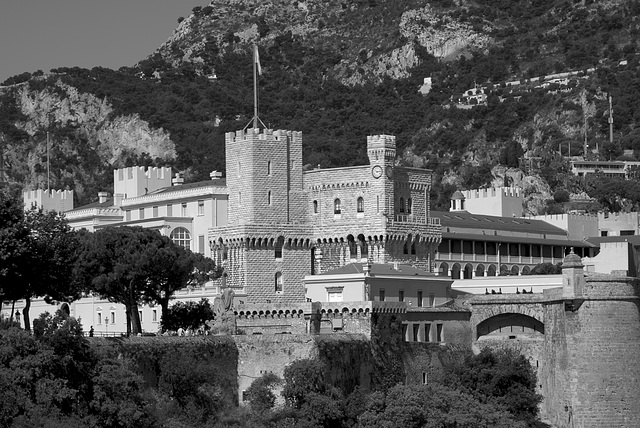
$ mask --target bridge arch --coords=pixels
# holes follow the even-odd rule
[[[515,337],[524,335],[530,337],[542,336],[546,333],[544,323],[531,316],[520,313],[502,313],[488,318],[479,323],[476,328],[476,340],[480,340],[482,337],[489,338]]]

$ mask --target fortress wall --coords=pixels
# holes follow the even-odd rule
[[[318,358],[318,350],[314,338],[308,335],[241,335],[232,337],[238,349],[237,379],[239,403],[244,404],[242,392],[247,390],[254,380],[269,372],[283,379],[284,368],[296,360],[311,358]],[[280,389],[274,392],[279,397]]]
[[[545,398],[544,409],[550,421],[560,427],[640,427],[640,407],[637,402],[640,397],[640,322],[640,289],[637,278],[619,278],[601,275],[586,278],[582,299],[571,301],[573,308],[563,302],[547,305],[545,312],[546,327],[545,354],[547,361],[543,386]]]

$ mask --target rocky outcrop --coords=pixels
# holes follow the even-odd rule
[[[161,129],[154,129],[137,115],[114,117],[113,109],[108,101],[87,93],[80,93],[77,89],[58,80],[54,85],[46,86],[42,89],[34,89],[29,83],[15,88],[15,101],[18,108],[24,115],[24,119],[14,125],[25,132],[28,138],[18,141],[7,141],[4,155],[11,166],[9,172],[11,181],[20,182],[27,188],[48,187],[46,152],[50,152],[50,183],[52,188],[73,187],[81,203],[91,196],[84,193],[86,189],[99,190],[101,177],[110,175],[113,168],[124,166],[128,159],[147,156],[153,160],[159,159],[164,162],[172,162],[176,157],[175,145],[168,133]]]
[[[414,40],[429,51],[434,56],[440,58],[455,58],[468,51],[486,48],[491,42],[491,38],[472,29],[469,25],[455,21],[446,14],[437,14],[429,5],[421,9],[405,11],[402,16],[399,26],[401,34],[409,40]]]

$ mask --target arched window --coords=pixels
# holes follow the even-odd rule
[[[319,201],[315,200],[313,202],[313,213],[316,214],[318,213],[318,202]]]
[[[275,273],[274,290],[276,292],[282,292],[283,290],[283,283],[282,274],[281,272],[277,272]]]
[[[189,231],[185,228],[181,227],[177,227],[171,233],[170,237],[175,244],[180,246],[186,249],[191,249],[191,240]]]
[[[368,254],[368,243],[367,243],[363,234],[358,235],[358,241],[360,248],[361,258],[367,258]]]
[[[405,209],[404,202],[404,198],[401,197],[399,201],[399,211],[400,213],[404,213]]]
[[[358,197],[357,202],[357,212],[359,213],[363,213],[364,211],[364,201],[363,197]]]
[[[408,198],[407,201],[407,213],[410,214],[412,213],[412,198]]]
[[[334,201],[334,214],[341,214],[341,203],[340,199],[336,198]]]
[[[283,254],[283,248],[285,240],[284,236],[279,236],[276,242],[275,247],[274,255],[276,259],[281,259]]]
[[[350,258],[352,259],[356,259],[357,257],[357,246],[354,238],[351,234],[347,236],[347,240],[350,253]]]

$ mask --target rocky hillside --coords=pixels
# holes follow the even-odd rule
[[[401,164],[432,167],[437,175],[433,196],[437,208],[445,208],[451,190],[499,184],[521,184],[532,199],[531,212],[568,209],[552,197],[556,190],[597,195],[599,183],[575,181],[568,172],[567,155],[608,158],[640,156],[640,116],[635,107],[640,97],[639,55],[640,3],[630,0],[591,1],[423,0],[315,0],[301,1],[213,0],[208,7],[197,7],[179,22],[173,35],[158,50],[133,68],[120,70],[63,68],[44,76],[20,75],[8,80],[0,90],[0,130],[10,166],[8,173],[11,182],[32,186],[43,183],[42,156],[46,131],[56,143],[54,182],[57,188],[84,186],[79,202],[89,201],[98,190],[108,190],[109,169],[133,163],[168,164],[184,172],[188,181],[206,179],[211,169],[224,170],[224,132],[243,128],[252,118],[252,44],[258,44],[263,73],[260,77],[260,117],[271,127],[301,130],[305,136],[305,162],[311,165],[336,166],[365,162],[365,135],[381,133],[397,134]],[[609,204],[610,210],[639,203],[632,190],[615,186],[623,203]],[[613,95],[615,144],[608,143],[608,95]],[[478,86],[484,96],[480,103],[462,105],[461,99]],[[561,85],[539,77],[574,71]],[[430,91],[418,92],[424,78],[430,78]],[[61,101],[74,108],[60,109]],[[590,147],[584,153],[585,135]]]

